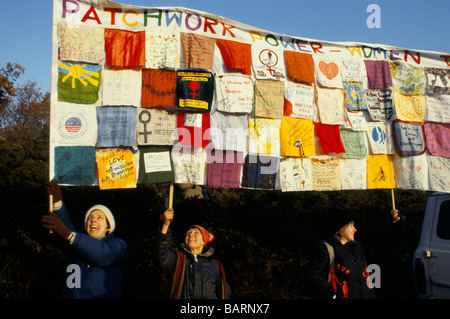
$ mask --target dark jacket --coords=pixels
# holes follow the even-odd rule
[[[186,260],[184,280],[181,293],[181,299],[216,299],[221,298],[221,276],[220,267],[217,261],[211,257],[214,251],[211,247],[204,253],[194,256],[186,246],[182,243],[180,251],[186,255]],[[171,232],[164,234],[158,231],[156,237],[153,248],[154,252],[154,259],[158,267],[168,279],[172,279],[177,263],[177,253],[170,249],[172,236]],[[230,290],[227,284],[227,298],[230,294]]]
[[[86,234],[81,233],[77,233],[71,245],[75,250],[75,258],[69,263],[79,265],[80,273],[80,287],[69,288],[66,282],[63,289],[62,298],[79,299],[91,299],[102,298],[113,299],[122,298],[122,291],[123,269],[126,259],[127,249],[127,245],[124,240],[117,238],[110,234],[101,239],[93,238]],[[70,230],[76,231],[70,219],[64,203],[61,208],[54,211]],[[75,275],[76,271],[72,270],[68,273],[68,277]]]
[[[321,242],[307,267],[305,275],[305,285],[304,294],[314,298],[333,298],[333,296],[338,299],[346,298],[353,299],[366,299],[375,298],[375,294],[373,288],[368,286],[367,282],[368,276],[366,263],[362,244],[356,241],[343,245],[335,238],[333,237],[326,241],[331,244],[333,248],[335,257],[333,268],[331,272],[330,281],[328,281],[330,259],[328,251],[324,243]]]

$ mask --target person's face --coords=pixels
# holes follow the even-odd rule
[[[340,240],[344,240],[346,242],[351,242],[355,240],[354,236],[356,232],[357,231],[353,222],[351,222],[344,230],[342,239]]]
[[[190,228],[187,232],[185,238],[185,243],[193,253],[198,253],[202,251],[204,244],[203,236],[198,228]]]
[[[109,229],[109,227],[107,221],[106,216],[102,211],[98,210],[93,210],[88,217],[87,224],[87,231],[88,235],[94,238],[99,238],[104,237]]]

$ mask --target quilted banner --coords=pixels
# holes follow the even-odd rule
[[[251,26],[218,15],[182,7],[155,7],[128,5],[108,0],[53,0],[53,6],[49,148],[49,177],[65,185],[98,186],[102,189],[133,188],[146,183],[187,183],[209,187],[258,189],[282,191],[326,191],[398,188],[449,192],[450,54],[387,45],[310,39],[307,34],[291,36]]]

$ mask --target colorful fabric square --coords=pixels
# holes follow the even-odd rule
[[[367,159],[346,159],[340,158],[341,180],[341,190],[360,189],[367,189]]]
[[[443,191],[450,192],[450,159],[442,157],[432,156],[427,156],[429,176],[430,189],[439,191]]]
[[[367,124],[370,119],[367,113],[361,110],[362,111],[351,111],[353,112],[347,111],[346,113],[347,119],[347,123],[345,123],[343,127],[347,129],[351,129],[357,131],[365,131],[367,128]]]
[[[342,81],[347,82],[362,82],[364,90],[367,86],[367,74],[365,65],[364,60],[357,58],[342,58],[341,61],[342,70],[341,68]]]
[[[136,130],[137,108],[133,107],[113,106],[97,107],[98,133],[97,140],[98,147],[103,147],[136,146]]]
[[[356,131],[345,129],[340,130],[341,138],[343,145],[345,149],[345,153],[340,155],[342,158],[351,159],[362,159],[368,157],[368,151],[366,141],[365,132]]]
[[[204,185],[206,176],[206,153],[203,148],[195,147],[178,147],[172,151],[172,158],[174,166],[175,178],[175,183],[190,183],[198,185]]]
[[[393,92],[389,89],[369,89],[365,91],[366,105],[371,118],[374,121],[389,121],[394,119],[394,101]]]
[[[252,46],[252,61],[254,76],[257,80],[258,79],[280,80],[284,81],[286,77],[286,72],[285,67],[284,56],[283,51],[264,49],[256,46]]]
[[[139,145],[174,145],[173,135],[177,128],[177,116],[176,112],[168,111],[164,109],[152,108],[138,108],[137,127],[137,137]]]
[[[130,150],[119,151],[97,151],[96,156],[98,168],[98,183],[101,190],[109,189],[132,188],[136,188],[136,155]]]
[[[428,121],[437,122],[450,123],[450,95],[438,94],[428,95],[428,93],[425,97],[426,101],[426,111],[425,120]]]
[[[280,81],[264,80],[256,80],[255,89],[255,106],[254,115],[258,117],[270,118],[275,119],[280,119],[283,117],[284,97],[284,82]]]
[[[432,68],[424,68],[426,80],[426,94],[450,94],[450,69]]]
[[[426,150],[426,142],[424,128],[422,124],[418,123],[410,123],[397,120],[392,123],[393,127],[393,134],[396,148],[400,156],[410,156],[419,155],[423,154]]]
[[[209,112],[211,108],[213,98],[214,86],[214,75],[210,72],[201,72],[186,70],[177,72],[177,107],[182,110],[198,112]]]
[[[60,61],[58,64],[58,80],[57,85],[58,101],[85,104],[93,104],[97,102],[99,98],[99,92],[101,85],[102,67],[99,65],[83,63],[67,62]]]
[[[247,146],[248,124],[248,115],[246,114],[232,113],[217,111],[210,115],[210,122],[211,128],[210,132],[211,136],[211,140],[216,150],[233,150],[241,152],[246,152]]]
[[[239,152],[229,151],[222,151],[214,150],[208,155],[207,166],[207,186],[210,187],[233,188],[239,188],[241,179],[240,175],[243,163],[243,153]]]
[[[108,66],[122,67],[125,68],[138,66],[143,67],[145,66],[145,31],[137,31],[137,32],[125,30],[113,29],[105,28],[105,40],[106,62]]]
[[[345,96],[342,89],[324,88],[316,87],[317,97],[318,111],[319,109],[320,122],[323,124],[346,124],[346,119]]]
[[[311,158],[311,168],[312,184],[313,190],[320,191],[332,191],[341,189],[341,183],[340,162],[339,158],[335,157],[330,157],[326,158]]]
[[[180,33],[173,31],[145,31],[145,48],[146,60],[145,67],[154,69],[161,68],[166,68],[179,69],[181,57],[180,53]]]
[[[346,106],[348,111],[358,111],[367,109],[366,101],[366,97],[362,82],[344,82],[343,84],[345,95]]]
[[[425,92],[426,79],[423,67],[415,66],[406,63],[400,62],[389,62],[391,71],[392,80],[394,89],[398,91],[403,94],[424,94]]]
[[[183,145],[190,146],[195,146],[205,148],[209,144],[210,136],[210,113],[200,113],[178,112],[177,117],[177,134],[179,142]]]
[[[54,132],[52,136],[52,141],[56,143],[87,146],[95,146],[97,138],[97,128],[96,107],[89,105],[78,105],[75,107],[69,104],[62,104],[56,106],[56,114],[55,125],[53,126]]]
[[[177,75],[176,71],[153,69],[142,69],[142,96],[141,103],[142,107],[175,107],[177,104]]]
[[[280,136],[281,120],[273,119],[253,118],[248,119],[249,126],[248,135],[248,152],[255,154],[264,154],[279,155],[280,151]]]
[[[249,44],[230,40],[216,39],[216,43],[220,51],[226,67],[230,72],[239,72],[248,75],[252,75],[252,71],[251,68],[252,64],[252,60],[251,45]]]
[[[139,70],[126,69],[118,70],[104,69],[102,75],[102,105],[126,105],[138,107],[141,102],[141,71]]]
[[[325,153],[334,153],[338,154],[341,153],[345,153],[345,149],[342,142],[341,138],[339,125],[329,125],[315,122],[314,125],[315,132]]]
[[[368,81],[368,89],[383,89],[389,87],[393,85],[389,64],[387,61],[380,61],[364,60],[366,68],[367,75]]]
[[[429,190],[428,163],[425,155],[420,156],[402,157],[398,156],[394,157],[394,165],[396,181],[396,187],[400,189],[408,189]]]
[[[173,165],[171,157],[171,153],[172,147],[168,146],[139,146],[139,183],[157,183],[174,182],[174,172]]]
[[[249,113],[253,110],[254,90],[254,85],[251,77],[243,75],[221,75],[215,77],[215,91],[217,104],[217,110],[226,112],[241,113]]]
[[[181,33],[181,37],[183,45],[183,55],[185,68],[193,69],[193,68],[197,69],[212,70],[213,66],[214,55],[215,49],[216,40],[212,38],[201,35],[190,33]]]
[[[367,161],[367,180],[369,189],[391,189],[396,188],[396,184],[394,167],[393,160],[393,155],[369,155]]]
[[[64,185],[90,186],[95,185],[97,181],[96,168],[96,158],[95,156],[96,150],[94,146],[57,146],[54,150],[54,180],[58,183]]]
[[[285,59],[287,76],[292,81],[302,83],[306,83],[315,84],[314,60],[311,54],[284,50]]]
[[[276,181],[276,177],[278,169],[279,163],[279,158],[262,155],[252,155],[248,154],[245,158],[245,161],[243,165],[241,187],[244,188],[256,189],[273,190],[275,189]]]
[[[283,117],[281,121],[281,155],[283,156],[298,157],[316,156],[314,138],[314,125],[312,120]]]
[[[280,187],[283,192],[296,191],[303,191],[312,190],[311,169],[311,158],[301,158],[281,157],[280,160],[279,177],[280,183]]]
[[[314,101],[315,93],[314,86],[285,81],[285,101],[284,116],[288,116],[293,117],[307,119],[314,119],[315,114]],[[290,104],[289,111],[286,107],[286,99]]]
[[[425,98],[423,95],[405,95],[400,93],[394,92],[394,103],[396,114],[397,119],[405,121],[418,122],[423,122],[425,118],[426,113],[426,109]]]
[[[343,86],[342,82],[341,69],[341,63],[340,59],[336,58],[332,58],[320,56],[314,56],[315,75],[316,79],[318,85],[325,87],[334,88],[342,88]]]
[[[371,154],[394,154],[394,145],[392,140],[392,136],[391,123],[383,122],[372,122],[368,123],[367,136],[371,150]]]
[[[105,57],[104,29],[102,28],[79,25],[75,27],[70,26],[64,21],[57,22],[57,34],[59,46],[59,60],[68,61],[81,61],[96,64],[100,64],[104,61]]]
[[[450,123],[440,123],[426,122],[424,125],[424,129],[425,133],[427,149],[428,153],[434,156],[439,156],[443,157],[450,158]]]

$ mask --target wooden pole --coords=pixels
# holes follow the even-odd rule
[[[394,212],[396,209],[395,204],[394,189],[391,189],[392,201],[392,205]]]
[[[173,182],[170,182],[169,191],[169,203],[168,208],[172,209],[173,207],[173,192],[174,186]]]
[[[52,212],[53,212],[53,195],[49,195],[49,211]],[[53,230],[51,229],[49,231],[51,235],[53,232]]]

